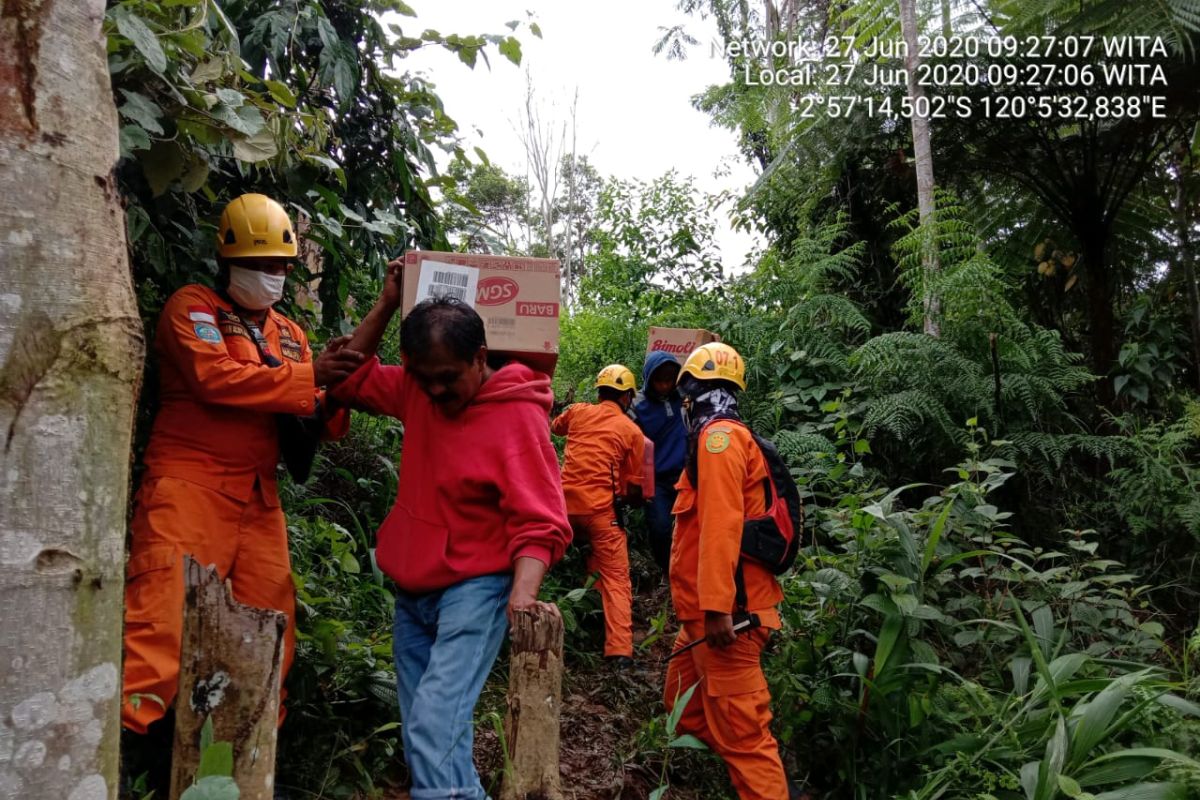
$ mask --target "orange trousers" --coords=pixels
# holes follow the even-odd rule
[[[295,602],[284,517],[274,497],[267,502],[258,486],[245,503],[192,482],[167,476],[146,480],[139,491],[132,527],[132,543],[125,590],[124,672],[122,702],[122,725],[138,733],[146,733],[147,726],[164,715],[166,709],[148,695],[155,695],[169,708],[177,693],[184,603],[183,556],[190,553],[204,566],[215,564],[219,575],[231,581],[234,598],[248,605],[281,611],[288,616],[281,681],[286,676],[295,652]]]
[[[677,732],[694,734],[725,761],[734,788],[741,800],[788,800],[789,791],[776,740],[770,732],[770,696],[760,662],[761,654],[769,636],[768,629],[759,628],[738,636],[733,646],[719,649],[701,645],[669,661],[663,701],[670,712],[676,701],[694,685],[695,689],[678,723]],[[704,623],[695,621],[685,624],[675,643],[676,649],[704,636]]]
[[[595,584],[601,596],[605,621],[604,656],[633,656],[632,593],[627,538],[612,509],[588,515],[571,515],[569,519],[577,537],[591,542],[591,553],[588,560],[588,571],[600,574]]]

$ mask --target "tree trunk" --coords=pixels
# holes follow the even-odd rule
[[[1109,234],[1101,231],[1088,231],[1079,237],[1082,241],[1083,262],[1087,279],[1087,299],[1092,369],[1098,378],[1097,397],[1103,405],[1111,406],[1115,400],[1110,372],[1115,361],[1116,331],[1112,281],[1106,261],[1105,244]]]
[[[213,724],[213,741],[231,742],[233,750],[233,777],[240,790],[240,800],[272,800],[280,686],[286,616],[278,612],[246,606],[234,600],[230,588],[218,576],[215,569],[206,569],[188,555],[185,559],[186,593],[170,797],[175,800],[191,785],[200,762],[200,734],[205,721],[211,717]]]
[[[561,617],[545,613],[521,613],[517,615],[512,634],[510,681],[507,700],[508,708],[504,729],[507,748],[506,770],[499,800],[562,800],[559,775],[559,753],[561,690],[563,667],[563,627]]]
[[[913,104],[911,119],[917,184],[919,219],[926,238],[923,257],[924,277],[923,284],[924,332],[936,337],[940,335],[940,300],[929,285],[940,268],[931,226],[934,214],[934,177],[930,138],[930,127],[923,88],[918,82],[917,70],[920,64],[918,41],[918,25],[914,0],[899,0],[902,33],[906,46],[905,65],[909,98]]]
[[[117,126],[101,29],[104,0],[0,1],[0,303],[0,609],[0,799],[102,800],[116,796],[117,783],[124,545],[132,429],[144,349],[127,256],[124,216],[111,171],[118,157]]]

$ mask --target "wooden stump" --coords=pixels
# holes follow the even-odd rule
[[[229,586],[218,577],[215,569],[206,569],[189,556],[185,558],[185,604],[170,797],[175,800],[191,785],[200,762],[200,732],[207,718],[213,720],[213,741],[231,742],[233,751],[233,778],[240,790],[240,800],[272,800],[280,686],[286,616],[279,612],[246,606],[234,600]]]
[[[563,626],[561,617],[544,612],[518,612],[513,629],[505,734],[508,758],[499,800],[562,800],[559,760],[561,693],[563,666]]]

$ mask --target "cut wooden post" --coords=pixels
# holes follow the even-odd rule
[[[200,733],[206,719],[213,718],[213,741],[231,742],[234,756],[233,777],[240,790],[241,800],[272,800],[273,790],[280,684],[286,616],[279,612],[246,606],[233,599],[231,589],[216,573],[187,556],[185,560],[185,603],[170,798],[176,800],[192,784],[200,761]]]
[[[506,769],[499,800],[562,800],[559,762],[561,691],[563,668],[563,624],[560,616],[544,612],[517,612],[513,628],[507,710],[504,728],[507,751]]]

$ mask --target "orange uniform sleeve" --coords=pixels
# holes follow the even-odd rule
[[[312,362],[286,362],[277,367],[241,362],[231,357],[215,322],[216,311],[202,292],[184,288],[171,297],[162,312],[157,330],[157,343],[164,355],[179,372],[196,397],[203,402],[274,413],[311,414],[314,408],[316,390]]]
[[[570,405],[551,422],[551,432],[558,436],[567,436],[569,431],[571,417],[576,405]]]
[[[740,554],[744,517],[744,497],[743,488],[749,463],[749,449],[742,437],[710,430],[698,443],[697,472],[699,485],[696,497],[699,531],[699,568],[697,586],[699,605],[702,610],[728,614],[735,603],[735,576]]]

